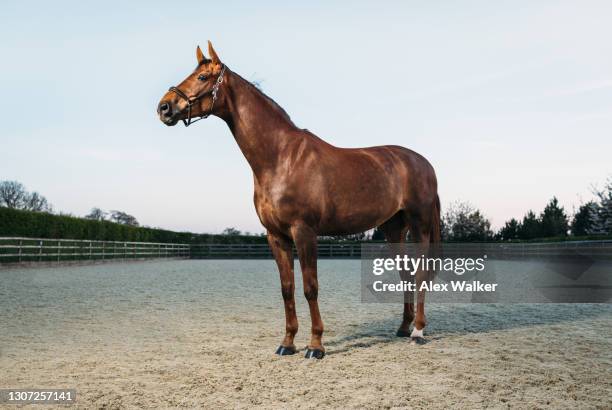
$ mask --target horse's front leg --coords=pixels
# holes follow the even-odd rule
[[[297,250],[303,278],[304,295],[308,301],[311,319],[311,340],[306,353],[305,357],[310,358],[323,359],[325,350],[322,344],[322,336],[324,329],[318,305],[317,253],[317,237],[315,232],[309,227],[302,225],[292,227],[291,231]]]
[[[294,273],[293,245],[290,240],[278,235],[268,232],[267,237],[279,270],[281,285],[281,291],[284,303],[286,323],[286,331],[285,336],[281,344],[275,352],[279,355],[291,355],[295,353],[296,349],[294,343],[294,338],[298,330],[298,323],[295,306],[294,292],[295,288]]]

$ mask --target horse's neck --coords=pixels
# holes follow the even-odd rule
[[[220,116],[227,123],[244,155],[249,163],[256,177],[260,176],[269,169],[273,169],[277,164],[283,151],[291,141],[291,131],[297,129],[284,111],[270,99],[264,95],[251,84],[236,74],[232,72],[228,79],[226,100],[224,105],[226,109]]]

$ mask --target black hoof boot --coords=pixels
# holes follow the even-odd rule
[[[421,337],[412,337],[411,339],[411,343],[414,344],[419,345],[423,345],[427,343],[427,341],[425,338]]]
[[[307,350],[305,354],[305,358],[310,359],[314,358],[315,359],[321,359],[325,356],[325,352],[323,350],[317,349],[313,349],[307,348]]]
[[[406,330],[398,329],[397,333],[396,331],[396,336],[399,337],[410,337],[411,333],[411,332]]]
[[[281,356],[288,355],[292,355],[296,353],[296,350],[294,346],[286,347],[281,345],[281,346],[278,347],[275,353],[276,354]]]

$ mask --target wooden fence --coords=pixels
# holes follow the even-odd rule
[[[190,246],[186,244],[135,242],[101,241],[85,240],[53,239],[13,237],[0,237],[0,263],[51,262],[83,261],[87,260],[96,261],[102,260],[164,258],[190,258]]]
[[[272,258],[272,254],[271,250],[267,244],[195,244],[191,246],[191,259],[198,259],[267,259]],[[359,259],[361,256],[361,249],[362,243],[319,243],[317,253],[319,258],[328,259]],[[294,256],[298,256],[294,247]]]
[[[13,237],[0,237],[0,264],[37,262],[92,261],[124,259],[178,258],[187,259],[269,259],[273,257],[268,244],[191,244],[102,241],[53,239]],[[542,243],[484,243],[464,244],[446,243],[442,245],[441,255],[448,257],[464,257],[471,254],[480,256],[487,254],[491,257],[503,259],[524,258],[537,258],[575,254],[597,257],[612,258],[612,239],[602,241],[577,241]],[[360,259],[362,255],[366,258],[372,255],[380,255],[387,247],[386,243],[364,242],[318,243],[318,257],[322,259]]]

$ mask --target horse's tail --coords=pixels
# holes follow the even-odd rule
[[[432,219],[430,237],[430,243],[437,243],[441,242],[441,211],[439,195],[437,193],[433,209],[432,210]]]
[[[441,239],[441,210],[439,197],[436,193],[436,198],[434,204],[432,208],[432,212],[430,238],[429,256],[433,258],[442,258]],[[435,275],[435,270],[429,272],[430,275]]]

